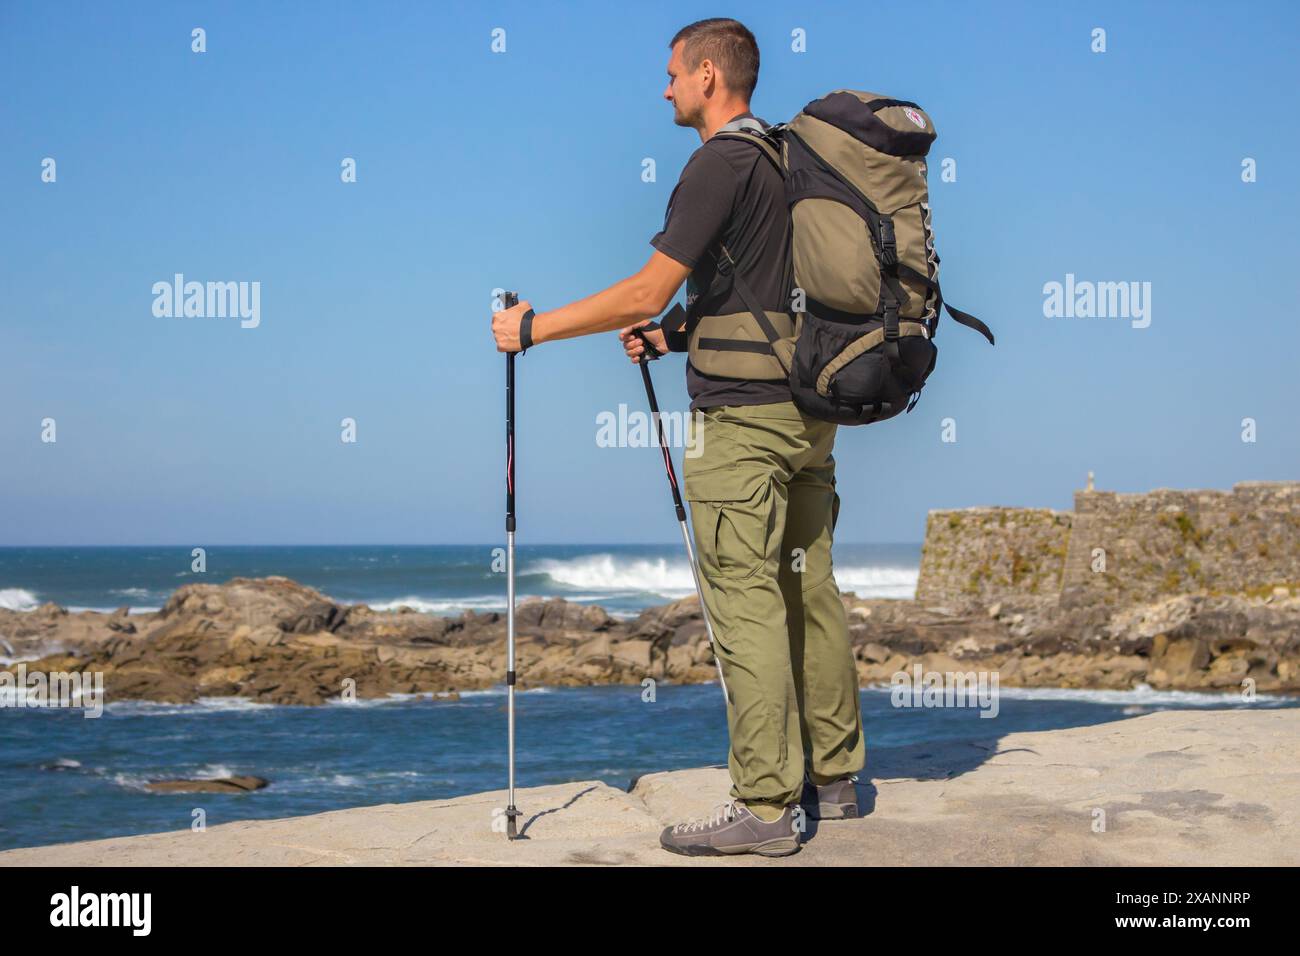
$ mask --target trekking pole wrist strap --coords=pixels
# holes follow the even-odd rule
[[[632,331],[640,338],[651,358],[656,359],[662,357],[665,353],[660,351],[652,344],[647,335],[650,332],[657,331],[662,327],[657,323],[652,321]]]
[[[534,344],[532,336],[532,325],[535,314],[534,310],[529,308],[522,317],[519,329],[520,355]]]

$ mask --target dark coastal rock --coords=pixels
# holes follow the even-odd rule
[[[129,606],[122,606],[110,615],[105,625],[109,630],[126,634],[136,634],[136,625],[129,619],[130,610]]]
[[[1146,683],[1160,689],[1240,689],[1248,678],[1260,692],[1300,693],[1300,600],[1292,598],[1267,601],[1245,595],[1192,594],[1121,608],[1062,606],[1052,598],[1007,598],[988,608],[964,607],[958,610],[917,607],[917,602],[847,600],[851,632],[864,680],[886,683],[898,669],[917,659],[932,661],[936,651],[950,655],[963,671],[996,671],[1004,685],[1127,689]]]
[[[395,612],[377,612],[363,604],[350,608],[343,623],[334,628],[334,633],[347,638],[385,643],[402,644],[445,645],[449,643],[449,634],[461,626],[459,622],[446,617],[419,613],[409,608],[400,608]]]
[[[141,700],[162,703],[193,703],[200,696],[196,681],[161,662],[156,666],[148,666],[136,663],[120,668],[102,668],[105,672],[105,689],[107,700],[111,702],[118,700]]]
[[[666,605],[649,608],[644,611],[632,622],[630,633],[637,637],[656,640],[666,637],[675,637],[680,630],[697,627],[702,631],[704,626],[700,611],[698,598],[692,595]],[[670,643],[686,643],[674,640]]]
[[[598,606],[576,604],[560,598],[544,599],[535,598],[522,601],[516,606],[516,626],[540,628],[547,630],[576,630],[593,632],[607,630],[614,622],[605,610]]]
[[[334,631],[343,624],[347,616],[347,610],[328,601],[320,601],[311,604],[297,614],[280,620],[277,624],[281,630],[291,633],[309,634],[324,631]]]
[[[145,786],[146,790],[159,793],[244,793],[251,792],[264,788],[268,785],[268,781],[262,778],[253,776],[237,776],[233,777],[204,779],[185,779],[150,781]]]
[[[210,632],[229,633],[242,625],[250,627],[271,626],[287,633],[307,634],[337,629],[346,621],[347,610],[324,597],[319,592],[286,578],[273,576],[259,579],[236,578],[224,584],[192,584],[183,586],[174,593],[157,615],[157,621],[165,633],[205,634]]]

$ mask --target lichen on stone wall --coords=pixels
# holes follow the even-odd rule
[[[1183,593],[1256,594],[1300,580],[1300,482],[1242,482],[1229,491],[1159,489],[1145,494],[1076,491],[1074,512],[1022,508],[982,507],[930,512],[916,598],[930,604],[989,602],[1020,595],[1056,595],[1063,604],[1114,603],[1153,600]]]

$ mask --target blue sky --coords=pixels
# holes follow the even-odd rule
[[[764,57],[753,109],[776,122],[834,88],[867,89],[921,102],[936,120],[931,189],[946,295],[995,327],[997,348],[949,321],[940,328],[938,368],[910,417],[839,433],[842,540],[920,541],[928,508],[984,504],[1066,507],[1091,468],[1100,488],[1229,487],[1235,480],[1300,478],[1297,249],[1295,4],[1283,3],[793,3],[155,4],[7,4],[0,13],[0,544],[487,542],[502,538],[502,364],[488,334],[492,289],[517,288],[541,310],[587,295],[640,268],[679,170],[699,142],[662,101],[669,38],[682,25],[705,16],[738,15],[756,34]],[[597,447],[597,414],[645,399],[612,334],[537,348],[519,361],[520,540],[574,543],[675,541],[676,531],[655,450]],[[261,282],[261,325],[241,330],[237,320],[154,317],[152,286],[180,271],[189,279]],[[1082,280],[1151,282],[1151,320],[1044,318],[1043,286],[1070,273]],[[654,366],[662,405],[686,407],[681,357]],[[957,160],[957,182],[938,182],[941,159]],[[339,181],[343,157],[357,160],[357,183]],[[207,53],[190,52],[192,28],[207,30]],[[357,443],[340,442],[342,418],[357,420]],[[1090,52],[1093,28],[1106,29],[1106,53]],[[57,443],[41,442],[42,419],[57,421]],[[1258,181],[1241,182],[1243,158],[1257,161]],[[41,182],[43,158],[56,159],[57,182]],[[1257,420],[1257,442],[1240,441],[1245,417]],[[507,53],[490,52],[496,27],[506,30]],[[957,442],[941,442],[943,418],[955,419]],[[807,53],[791,51],[793,29],[806,30]],[[643,158],[656,160],[658,181],[642,182]]]

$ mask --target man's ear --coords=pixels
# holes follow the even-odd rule
[[[704,85],[704,90],[707,95],[712,95],[713,90],[717,82],[717,69],[710,59],[706,58],[701,61],[700,68]]]

